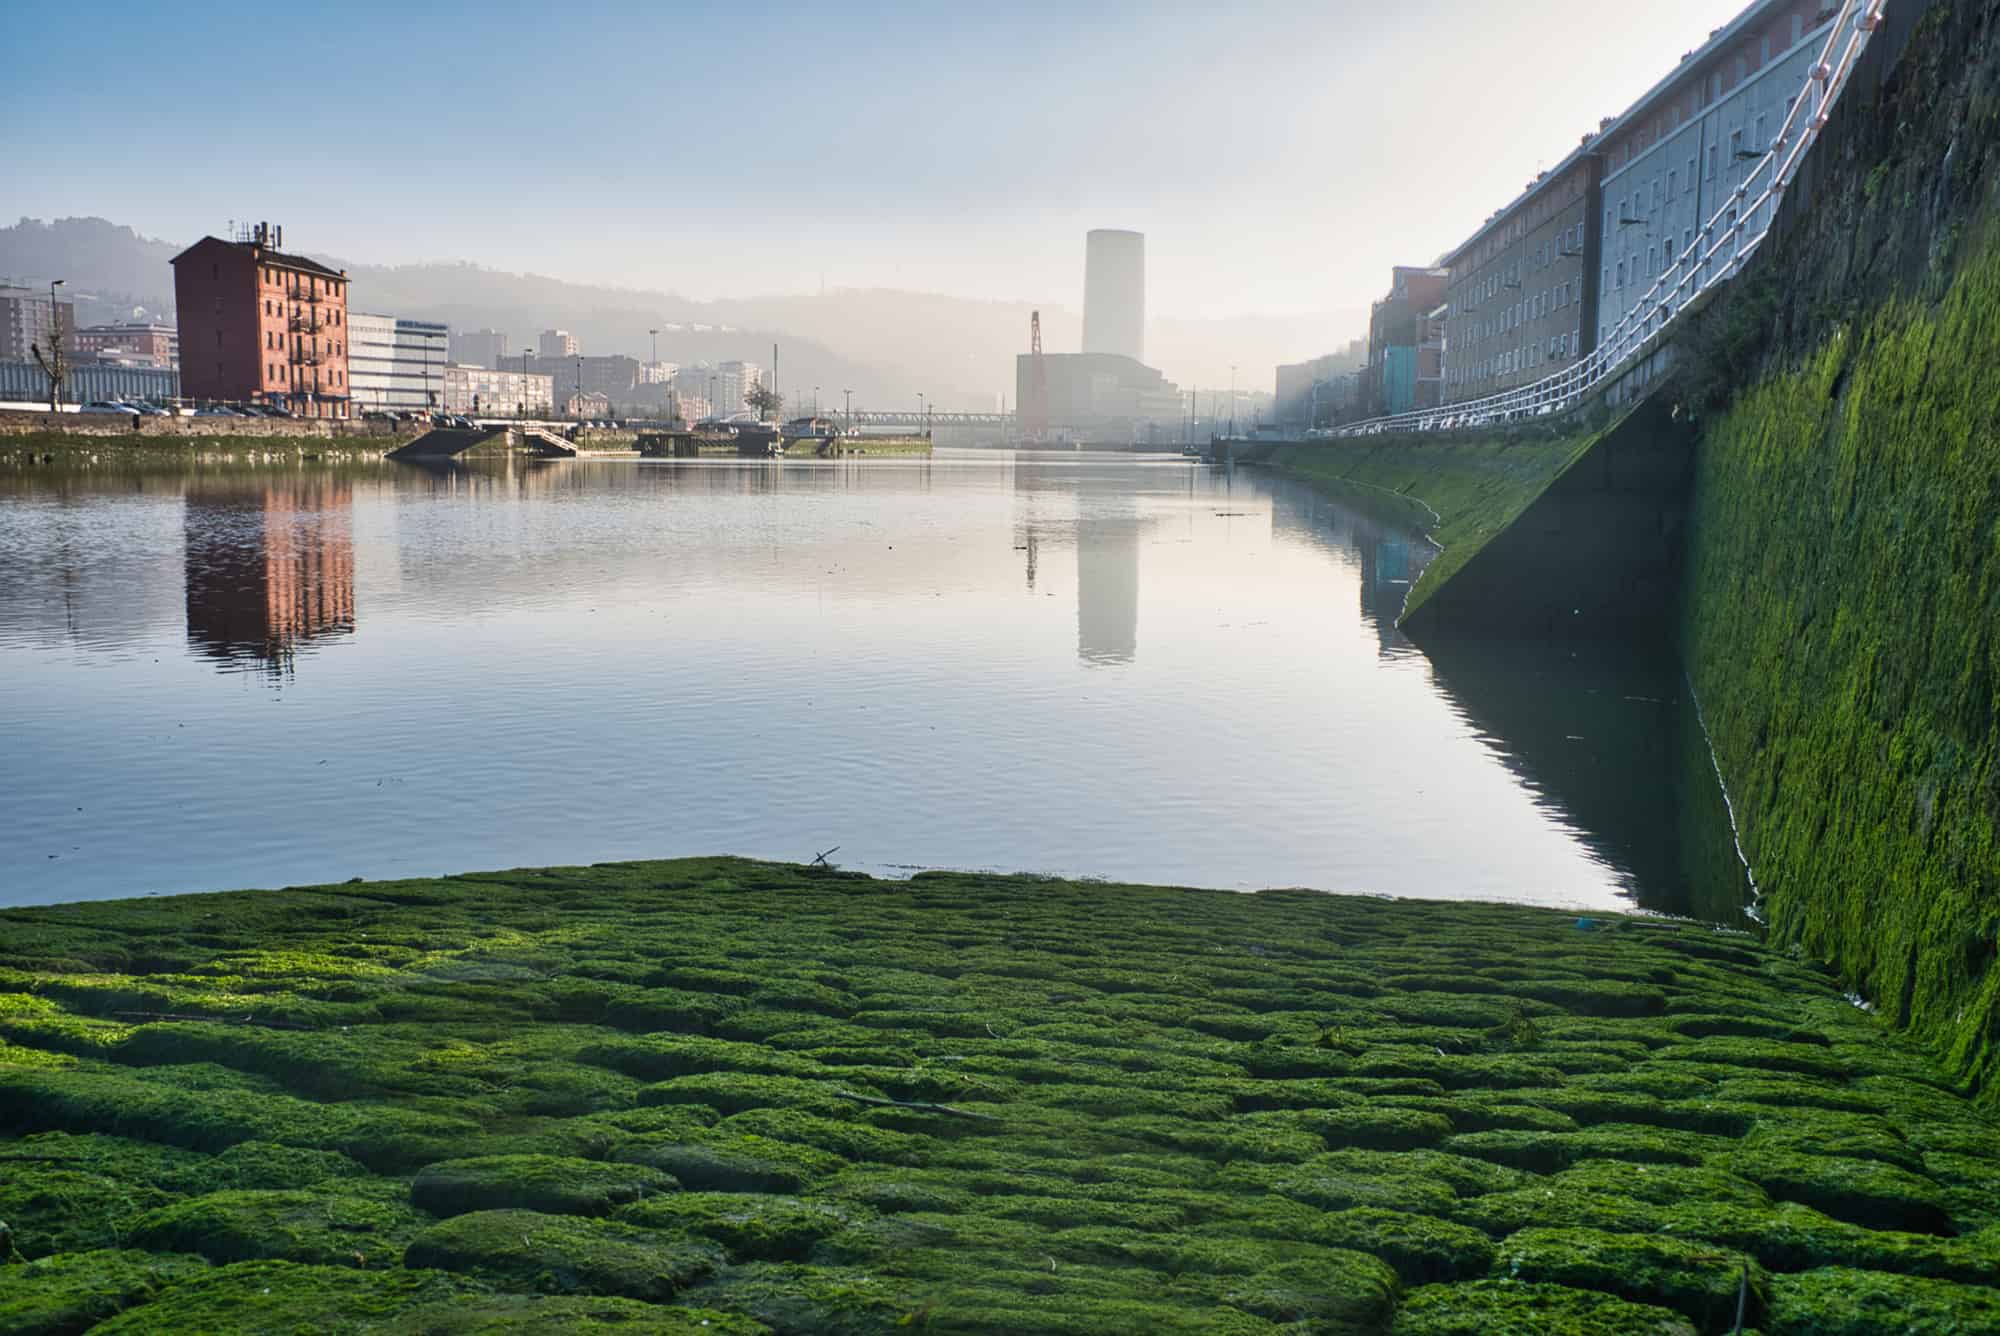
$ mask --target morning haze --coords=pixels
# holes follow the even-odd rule
[[[1230,363],[1266,366],[1325,353],[1364,317],[1391,265],[1428,263],[1596,123],[1625,105],[1738,8],[1733,0],[1608,8],[1591,0],[1531,0],[1494,22],[1477,6],[1429,2],[1400,5],[1153,6],[874,7],[585,4],[468,24],[463,10],[307,4],[286,11],[302,31],[328,30],[364,56],[322,95],[296,96],[296,73],[255,28],[180,6],[108,5],[89,60],[66,70],[62,136],[26,140],[10,157],[11,212],[46,219],[88,212],[180,244],[247,218],[287,219],[308,251],[370,266],[450,261],[711,301],[884,288],[1082,312],[1081,235],[1091,227],[1130,227],[1148,233],[1155,316],[1189,324],[1160,366],[1181,385],[1226,383]],[[174,117],[132,115],[133,78],[191,68],[229,72],[229,95],[176,97]],[[700,72],[742,67],[783,72],[750,97],[692,96]],[[69,11],[37,2],[12,20],[24,50],[60,42]],[[0,107],[18,125],[48,114],[32,80],[7,80]],[[87,147],[96,180],[87,202],[65,183],[65,165]],[[305,152],[313,170],[244,173],[242,166]],[[479,82],[480,71],[526,71],[535,79]],[[368,95],[421,79],[422,97]],[[260,128],[259,107],[282,113],[282,134]],[[547,207],[513,207],[523,191]]]
[[[914,5],[134,3],[10,8],[0,366],[0,1336],[1868,1336],[2000,1332],[2000,0]]]

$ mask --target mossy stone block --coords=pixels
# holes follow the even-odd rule
[[[734,1261],[802,1261],[817,1242],[866,1214],[865,1209],[789,1196],[733,1193],[684,1192],[650,1198],[621,1209],[616,1218],[624,1223],[703,1238],[722,1246]]]
[[[364,1267],[392,1265],[423,1222],[392,1183],[368,1179],[338,1189],[226,1190],[193,1197],[150,1211],[133,1222],[131,1238],[135,1244],[158,1251],[196,1253],[219,1263],[271,1258],[309,1264]]]
[[[500,1294],[462,1299],[448,1304],[419,1307],[394,1318],[376,1329],[383,1336],[540,1336],[544,1333],[582,1333],[600,1336],[768,1336],[769,1328],[753,1320],[715,1310],[662,1305],[615,1297]]]
[[[1761,1187],[1775,1199],[1798,1202],[1836,1218],[1867,1227],[1933,1234],[1955,1233],[1944,1192],[1931,1180],[1879,1161],[1771,1149],[1759,1152],[1743,1150],[1719,1158],[1717,1165]]]
[[[379,1330],[384,1321],[416,1306],[451,1302],[471,1289],[461,1279],[436,1272],[389,1268],[364,1270],[304,1265],[283,1261],[255,1261],[207,1269],[164,1289],[158,1296],[92,1328],[90,1336],[153,1336],[165,1332],[198,1332],[205,1336],[267,1336],[271,1333],[309,1333],[313,1336],[355,1336]]]
[[[1575,1228],[1529,1228],[1505,1239],[1497,1252],[1496,1270],[1518,1280],[1606,1292],[1637,1302],[1677,1310],[1705,1329],[1734,1320],[1747,1266],[1749,1291],[1747,1301],[1752,1320],[1760,1307],[1765,1277],[1760,1267],[1713,1247],[1661,1235],[1621,1233]]]
[[[1701,1336],[1701,1330],[1673,1310],[1635,1303],[1605,1293],[1509,1280],[1483,1280],[1427,1286],[1407,1293],[1398,1306],[1391,1330],[1394,1336]]]
[[[2000,1291],[1966,1287],[1935,1279],[1840,1267],[1827,1267],[1772,1278],[1765,1328],[1766,1336],[1874,1336],[1887,1332],[1938,1333],[1943,1336],[2000,1331]]]
[[[545,1293],[590,1293],[664,1302],[723,1263],[722,1250],[705,1242],[612,1222],[515,1210],[494,1210],[460,1215],[424,1230],[414,1238],[405,1254],[405,1266],[470,1274],[515,1289]]]
[[[1322,1215],[1310,1223],[1308,1236],[1312,1242],[1367,1253],[1391,1266],[1405,1285],[1414,1286],[1485,1276],[1494,1261],[1495,1251],[1492,1240],[1480,1230],[1428,1216],[1371,1208],[1356,1208]]]
[[[167,1287],[207,1268],[198,1258],[160,1255],[128,1250],[96,1250],[59,1254],[8,1267],[0,1259],[0,1336],[53,1336],[58,1333],[84,1332],[128,1307],[147,1302]]]
[[[412,1181],[409,1196],[414,1205],[435,1216],[450,1216],[485,1210],[523,1209],[549,1214],[604,1216],[628,1202],[676,1190],[680,1185],[671,1175],[649,1166],[543,1155],[496,1155],[438,1162],[425,1167]]]
[[[1278,1323],[1298,1324],[1328,1336],[1361,1336],[1380,1331],[1388,1322],[1400,1286],[1395,1272],[1378,1259],[1364,1253],[1331,1250],[1309,1261],[1283,1262],[1264,1269],[1229,1287],[1222,1296],[1228,1305]]]

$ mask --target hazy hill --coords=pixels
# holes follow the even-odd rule
[[[780,385],[796,404],[819,385],[823,404],[838,404],[843,389],[853,389],[857,406],[915,408],[919,392],[942,409],[990,410],[1002,394],[1012,408],[1015,356],[1028,350],[1031,305],[887,290],[834,290],[825,294],[697,301],[666,292],[612,288],[460,264],[377,266],[316,252],[314,257],[350,272],[354,308],[448,322],[456,329],[504,329],[516,348],[544,328],[559,327],[578,335],[586,352],[649,355],[649,329],[659,329],[660,357],[681,363],[739,358],[769,365],[773,341],[780,345]],[[97,218],[25,219],[0,231],[0,277],[30,284],[63,277],[84,321],[130,316],[136,307],[158,315],[172,311],[171,259],[182,247]],[[1149,329],[1149,360],[1185,385],[1224,386],[1233,363],[1244,388],[1269,387],[1274,364],[1330,350],[1351,334],[1324,318],[1249,317],[1228,322],[1154,320]],[[1045,343],[1050,352],[1074,351],[1080,344],[1080,315],[1060,308],[1043,307]]]

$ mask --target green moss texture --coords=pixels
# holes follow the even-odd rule
[[[1689,580],[1702,595],[1690,605],[1688,642],[1692,669],[1742,825],[1744,842],[1778,931],[1839,964],[1866,995],[1944,1045],[1953,1066],[1990,1086],[2000,1059],[2000,766],[2000,712],[2000,472],[1993,459],[2000,418],[1989,371],[2000,351],[2000,247],[1990,248],[1939,307],[1887,306],[1865,327],[1836,335],[1805,368],[1771,377],[1745,394],[1704,433]]]
[[[1265,462],[1267,466],[1328,492],[1349,497],[1423,529],[1441,549],[1414,586],[1404,608],[1405,616],[1420,606],[1495,537],[1507,529],[1571,465],[1587,453],[1603,433],[1576,426],[1566,434],[1518,434],[1492,439],[1391,437],[1280,446]]]
[[[1915,1313],[1921,1331],[1988,1330],[2000,1294],[2000,1136],[1919,1050],[1843,998],[1830,976],[1738,933],[1672,920],[1576,917],[1524,908],[1279,893],[1245,895],[952,874],[894,882],[721,858],[0,911],[0,1332],[622,1332],[1553,1333],[1727,1331],[1740,1298],[1760,1331],[1865,1331],[1868,1314]]]

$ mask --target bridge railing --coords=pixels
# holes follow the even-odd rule
[[[1686,247],[1676,254],[1656,281],[1583,359],[1540,381],[1479,399],[1367,420],[1336,429],[1336,437],[1460,429],[1567,412],[1634,364],[1639,356],[1699,300],[1735,277],[1765,239],[1784,195],[1796,177],[1805,156],[1827,125],[1831,108],[1846,87],[1873,34],[1882,26],[1887,0],[1843,0],[1825,43],[1777,134],[1742,181]]]

